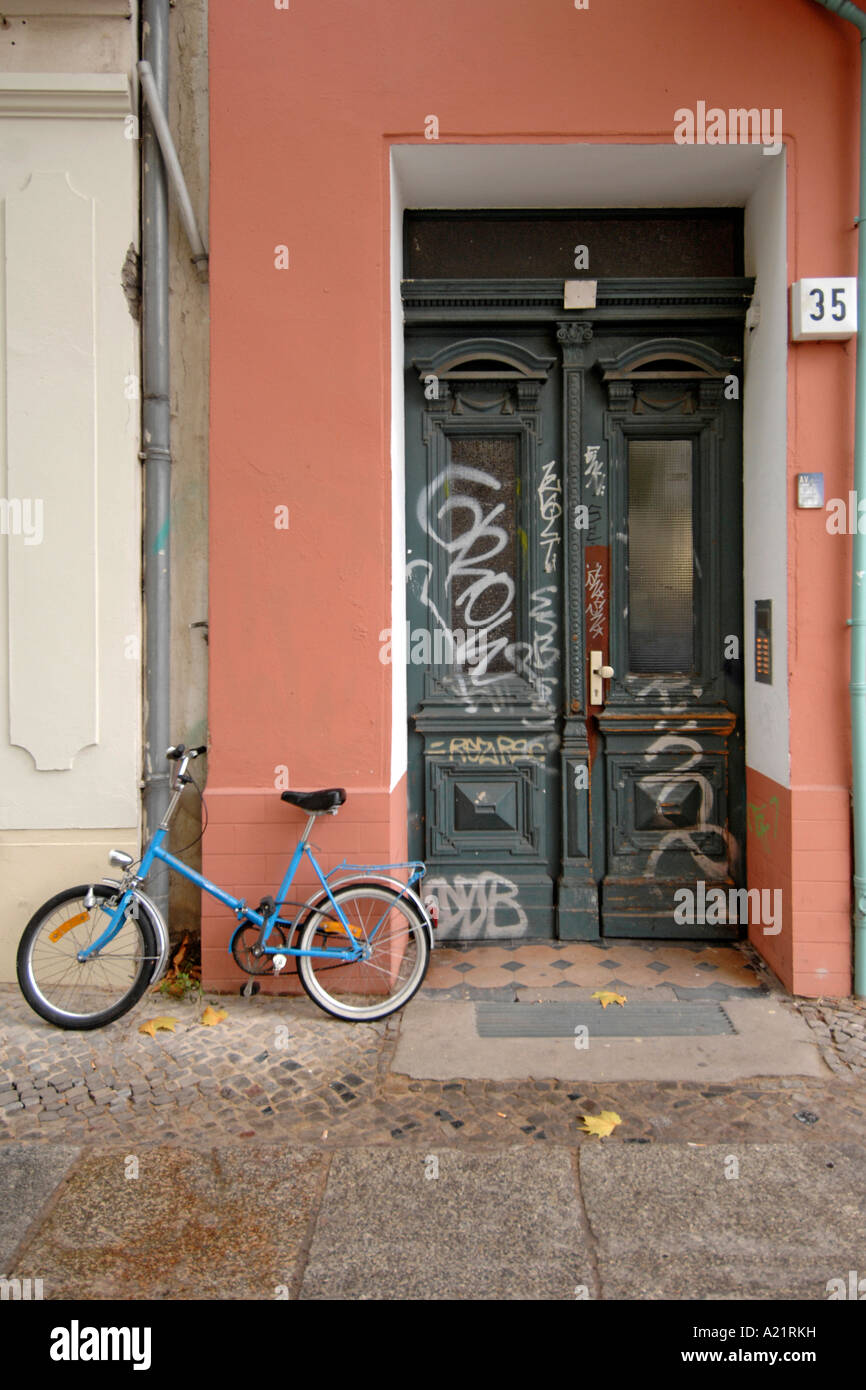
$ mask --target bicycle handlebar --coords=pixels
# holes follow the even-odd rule
[[[193,749],[187,749],[182,743],[168,749],[166,753],[167,760],[174,761],[178,761],[185,756],[186,757],[192,759],[200,755],[207,753],[207,745],[203,745]]]

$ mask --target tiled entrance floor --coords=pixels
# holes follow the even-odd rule
[[[555,940],[528,944],[481,944],[470,946],[440,946],[434,951],[422,993],[431,998],[472,998],[497,996],[512,998],[523,991],[572,990],[589,995],[597,989],[610,988],[619,992],[638,991],[641,998],[669,999],[700,996],[711,998],[747,996],[768,991],[765,975],[752,960],[751,949],[745,945],[619,940],[580,942]]]

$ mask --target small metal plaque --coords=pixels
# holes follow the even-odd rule
[[[824,507],[824,473],[799,473],[797,477],[797,508],[820,509]]]

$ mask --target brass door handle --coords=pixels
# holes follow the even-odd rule
[[[589,705],[594,706],[602,705],[604,698],[602,681],[612,679],[615,673],[611,666],[603,664],[602,652],[600,650],[590,651],[589,690]]]

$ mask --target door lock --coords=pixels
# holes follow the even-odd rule
[[[602,681],[613,679],[615,673],[612,667],[603,664],[601,650],[590,651],[589,690],[589,706],[601,706],[604,701]]]

